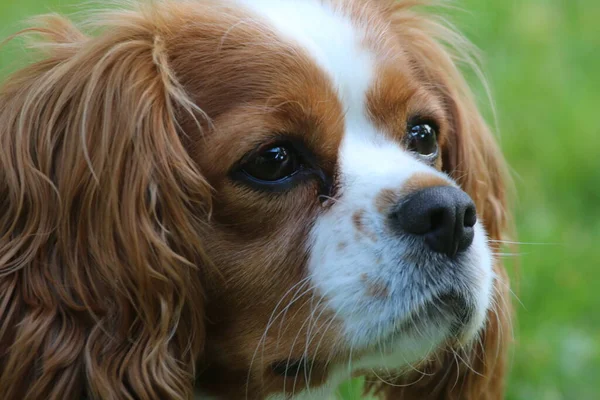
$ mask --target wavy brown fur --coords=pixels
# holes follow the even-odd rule
[[[86,36],[64,19],[51,15],[36,22],[38,27],[22,33],[42,36],[34,43],[47,57],[10,77],[0,90],[0,395],[4,400],[79,399],[86,390],[89,397],[107,399],[183,399],[191,396],[195,362],[203,341],[203,296],[198,268],[203,251],[195,233],[208,206],[210,188],[183,149],[174,113],[195,111],[173,77],[161,48],[161,30],[168,29],[159,16],[121,12],[109,15],[97,23],[106,32],[94,38]]]

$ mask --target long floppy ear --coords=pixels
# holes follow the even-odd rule
[[[34,45],[44,53],[42,59],[11,76],[0,89],[0,389],[2,399],[183,399],[192,397],[195,364],[204,342],[204,319],[202,281],[203,250],[197,234],[210,205],[210,188],[184,149],[176,117],[185,112],[198,112],[175,80],[162,44],[161,31],[168,29],[161,16],[141,11],[124,11],[94,16],[94,28],[102,28],[96,37],[88,37],[58,15],[39,19],[37,28],[27,30],[38,38]]]
[[[413,63],[415,73],[443,99],[453,119],[453,130],[445,144],[443,156],[443,167],[474,200],[480,217],[488,233],[493,251],[497,252],[500,242],[508,230],[509,218],[506,209],[506,185],[508,181],[507,168],[491,132],[477,108],[470,90],[456,64],[463,62],[475,66],[469,54],[468,44],[460,35],[428,16],[424,16],[413,9],[420,1],[400,1],[390,8],[391,29],[395,30]],[[391,385],[367,385],[368,390],[375,390],[386,399],[425,400],[433,399],[442,400],[499,400],[503,398],[505,368],[508,344],[511,338],[511,310],[507,274],[500,260],[496,260],[494,268],[496,278],[493,306],[488,313],[486,325],[471,348],[465,349],[457,356],[450,352],[439,354],[436,360],[419,368],[424,374],[416,373],[401,377]]]

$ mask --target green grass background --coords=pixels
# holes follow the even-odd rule
[[[483,52],[485,57],[484,68],[492,86],[499,119],[501,145],[512,167],[517,189],[516,219],[519,240],[526,243],[519,247],[519,281],[515,303],[518,315],[515,331],[516,346],[512,352],[508,399],[579,400],[600,399],[600,0],[459,0],[454,3],[468,12],[451,11],[452,19]],[[5,37],[23,26],[18,22],[28,16],[49,11],[76,12],[79,0],[0,0],[0,36]],[[19,63],[23,56],[23,50],[10,46],[0,52],[1,75]],[[344,399],[358,398],[358,383],[342,388]]]

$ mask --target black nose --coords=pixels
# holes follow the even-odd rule
[[[474,235],[473,227],[476,222],[476,211],[475,206],[470,197],[460,189],[449,186],[439,186],[423,189],[413,193],[402,199],[391,215],[392,219],[392,225],[399,233],[421,235],[431,250],[453,257],[458,253],[467,249],[472,243]]]

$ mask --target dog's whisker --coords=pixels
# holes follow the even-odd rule
[[[310,276],[308,276],[298,282],[289,289],[284,294],[274,308],[268,321],[262,336],[259,340],[256,347],[251,360],[246,381],[246,391],[245,395],[247,399],[249,394],[248,392],[250,380],[250,376],[258,350],[261,346],[261,342],[263,344],[262,349],[263,355],[264,353],[264,342],[266,339],[268,332],[272,325],[282,313],[275,315],[277,310],[289,293],[295,290],[295,294],[305,286],[305,285],[310,283]],[[286,307],[288,307],[297,299],[294,295]],[[263,360],[260,365],[264,364]]]

